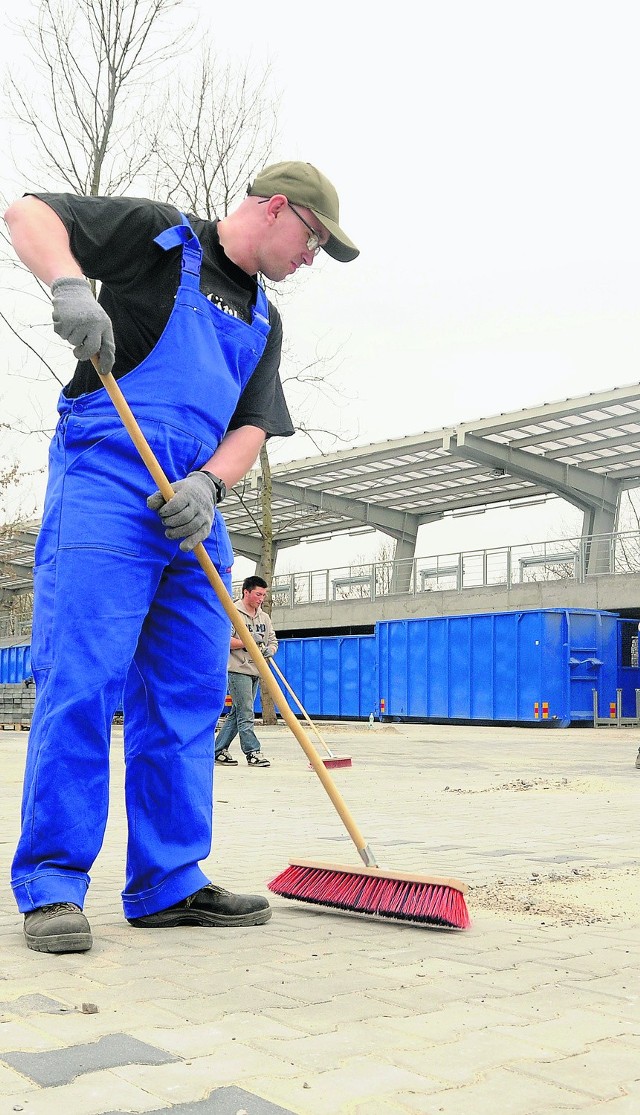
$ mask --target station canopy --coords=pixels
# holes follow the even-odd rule
[[[277,549],[324,537],[376,529],[396,539],[396,558],[413,557],[418,527],[453,514],[542,501],[554,496],[565,499],[583,511],[583,534],[605,534],[614,530],[621,491],[640,485],[640,383],[457,424],[440,429],[271,466],[273,535]],[[261,474],[256,468],[226,496],[224,513],[235,552],[257,560],[261,550]],[[0,593],[21,592],[32,586],[33,546],[40,524],[31,522],[0,542]]]
[[[418,527],[451,514],[542,501],[554,496],[564,498],[585,512],[584,533],[605,533],[614,529],[620,491],[640,485],[640,384],[452,425],[441,429],[272,466],[273,535],[279,548],[314,538],[374,528],[399,540],[415,538]],[[225,502],[224,513],[236,552],[256,555],[259,544],[260,475],[255,469]]]

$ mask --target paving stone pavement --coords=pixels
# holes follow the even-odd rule
[[[640,873],[637,856],[640,774],[634,765],[640,734],[634,729],[542,729],[449,725],[323,725],[323,735],[335,754],[351,754],[354,766],[331,772],[384,869],[453,875],[467,882],[472,928],[462,933],[364,918],[272,897],[273,917],[265,926],[242,929],[137,930],[124,922],[120,904],[125,846],[121,728],[113,727],[112,804],[104,847],[95,865],[86,908],[94,933],[94,948],[87,954],[52,956],[27,951],[8,883],[0,912],[0,1114],[128,1115],[135,1113],[187,1115],[418,1115],[542,1115],[570,1111],[628,1115],[640,1113]],[[214,847],[205,869],[224,887],[268,894],[266,884],[294,856],[356,866],[361,862],[326,794],[286,727],[258,728],[271,768],[216,767]],[[5,881],[17,836],[26,733],[2,731],[0,745],[4,790],[0,807],[0,860]]]

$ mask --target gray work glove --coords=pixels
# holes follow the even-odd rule
[[[94,297],[86,279],[79,277],[62,277],[54,281],[51,286],[54,330],[58,335],[73,346],[74,357],[79,360],[88,360],[93,356],[98,355],[101,369],[105,374],[111,371],[115,357],[115,348],[112,324],[110,318]]]
[[[260,647],[261,652],[264,658],[267,659],[271,658],[275,652],[266,644],[262,644]]]
[[[150,510],[157,511],[166,529],[165,534],[168,539],[183,538],[179,548],[184,551],[191,551],[200,542],[204,541],[210,534],[218,498],[218,490],[215,482],[206,471],[195,471],[182,480],[173,483],[174,496],[167,502],[158,490],[147,499],[147,505]]]

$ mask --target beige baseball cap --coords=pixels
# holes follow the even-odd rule
[[[264,168],[249,187],[248,196],[271,197],[281,193],[291,202],[310,210],[330,233],[329,241],[322,248],[333,258],[342,262],[353,261],[359,254],[359,250],[339,226],[339,199],[334,186],[321,172],[310,163],[295,161],[283,161]]]

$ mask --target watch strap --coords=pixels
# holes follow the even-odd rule
[[[222,479],[214,474],[209,470],[203,468],[198,470],[208,477],[216,490],[216,504],[221,503],[225,497],[227,493],[226,485]]]

